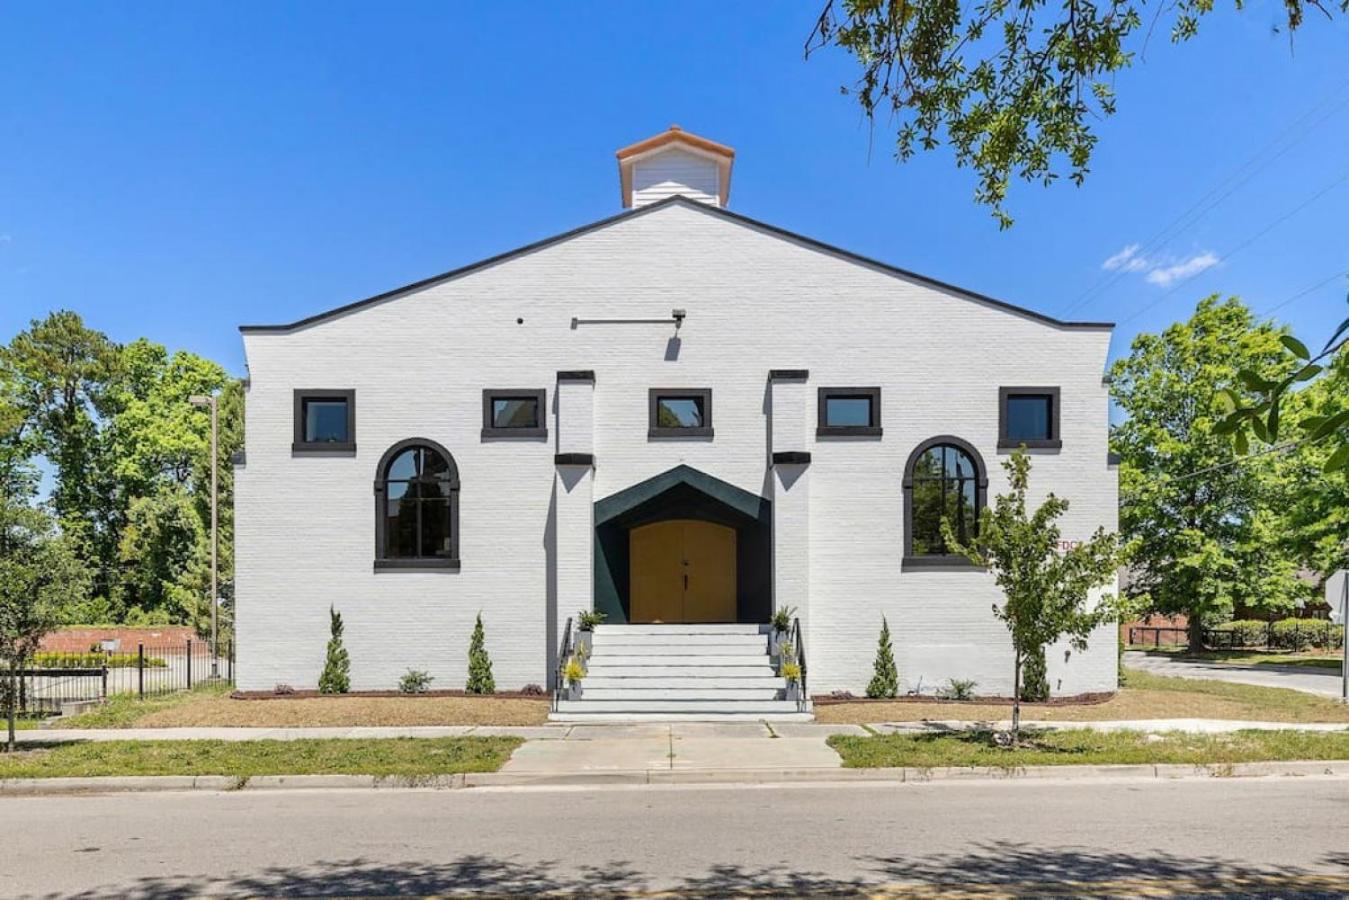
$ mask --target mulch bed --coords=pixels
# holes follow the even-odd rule
[[[489,694],[476,694],[461,690],[430,690],[418,693],[405,693],[394,690],[366,691],[353,691],[343,694],[320,693],[316,690],[297,690],[287,693],[278,693],[274,691],[234,691],[229,695],[231,699],[242,700],[338,699],[345,698],[400,698],[404,699],[458,697],[462,698],[548,700],[549,694],[533,694],[516,691],[506,691]]]
[[[967,700],[955,700],[929,695],[905,695],[889,698],[845,697],[830,695],[813,695],[811,699],[815,705],[904,703],[949,705],[955,707],[974,705],[991,705],[1012,707],[1013,698],[992,696],[977,696]],[[1097,692],[1055,698],[1042,702],[1021,702],[1022,709],[1031,708],[1099,705],[1116,697],[1116,692]]]

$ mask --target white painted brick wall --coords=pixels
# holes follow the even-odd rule
[[[973,678],[985,692],[1010,689],[1010,651],[1005,629],[989,610],[999,596],[986,573],[901,571],[903,466],[914,445],[936,434],[956,434],[976,445],[989,468],[990,496],[1007,487],[996,442],[998,385],[1041,384],[1061,386],[1063,451],[1036,455],[1031,487],[1071,499],[1064,538],[1085,538],[1099,525],[1115,528],[1116,478],[1106,465],[1107,394],[1101,382],[1109,331],[1059,328],[802,245],[680,202],[633,215],[605,228],[438,285],[285,334],[248,332],[247,465],[237,477],[239,675],[241,687],[313,686],[321,668],[330,602],[344,613],[355,688],[390,688],[408,667],[427,669],[440,687],[462,687],[472,618],[481,609],[500,688],[546,682],[551,665],[548,630],[575,613],[570,598],[590,540],[574,494],[562,490],[552,458],[556,440],[483,442],[480,391],[493,387],[547,387],[552,408],[558,369],[594,369],[594,473],[585,480],[595,501],[682,463],[770,499],[778,493],[769,464],[769,368],[809,368],[804,417],[813,423],[816,385],[882,385],[884,437],[873,440],[817,440],[809,427],[808,559],[794,571],[779,557],[778,582],[808,576],[811,689],[861,691],[869,678],[881,616],[889,616],[902,678],[928,689],[952,677]],[[454,454],[462,478],[460,572],[373,572],[375,466],[389,445],[415,435],[437,440]],[[357,389],[357,453],[351,457],[291,457],[292,391],[296,386]],[[715,437],[711,442],[647,440],[647,388],[655,386],[712,387]],[[1114,633],[1104,627],[1088,652],[1067,662],[1051,652],[1050,676],[1062,694],[1115,687]],[[571,317],[662,317],[676,306],[689,310],[683,329],[660,325],[570,325]]]

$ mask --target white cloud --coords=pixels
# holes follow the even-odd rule
[[[1103,262],[1102,268],[1108,271],[1120,270],[1126,272],[1140,271],[1148,266],[1147,259],[1137,254],[1141,246],[1135,243],[1127,246]]]
[[[1149,283],[1161,286],[1168,286],[1176,282],[1198,274],[1218,264],[1219,259],[1214,253],[1206,251],[1179,262],[1166,266],[1155,266],[1148,271],[1146,279]]]

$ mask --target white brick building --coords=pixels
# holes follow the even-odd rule
[[[944,555],[934,530],[941,508],[960,522],[1007,485],[1001,462],[1019,441],[1033,446],[1032,489],[1070,499],[1063,536],[1075,540],[1116,525],[1117,475],[1107,460],[1107,324],[1062,322],[839,250],[728,211],[731,150],[674,129],[619,153],[623,202],[632,210],[495,258],[288,325],[243,327],[249,374],[246,453],[236,478],[238,676],[241,688],[313,687],[322,666],[330,603],[344,615],[354,689],[390,689],[409,667],[431,672],[438,687],[462,687],[472,620],[481,611],[500,689],[552,683],[562,625],[580,609],[601,609],[611,622],[766,622],[775,608],[796,607],[804,630],[811,693],[866,688],[882,617],[888,617],[904,690],[932,691],[952,678],[974,679],[979,694],[1011,691],[1010,639],[989,608],[1001,598],[989,575]],[[1049,653],[1051,687],[1060,695],[1116,688],[1115,639],[1107,625],[1084,654]]]

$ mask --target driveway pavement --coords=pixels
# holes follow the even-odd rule
[[[1175,659],[1163,654],[1151,654],[1135,651],[1125,652],[1125,663],[1127,667],[1159,675],[1194,679],[1217,680],[1261,686],[1285,688],[1337,698],[1341,696],[1342,683],[1340,674],[1334,670],[1287,666],[1239,666],[1214,662]]]

